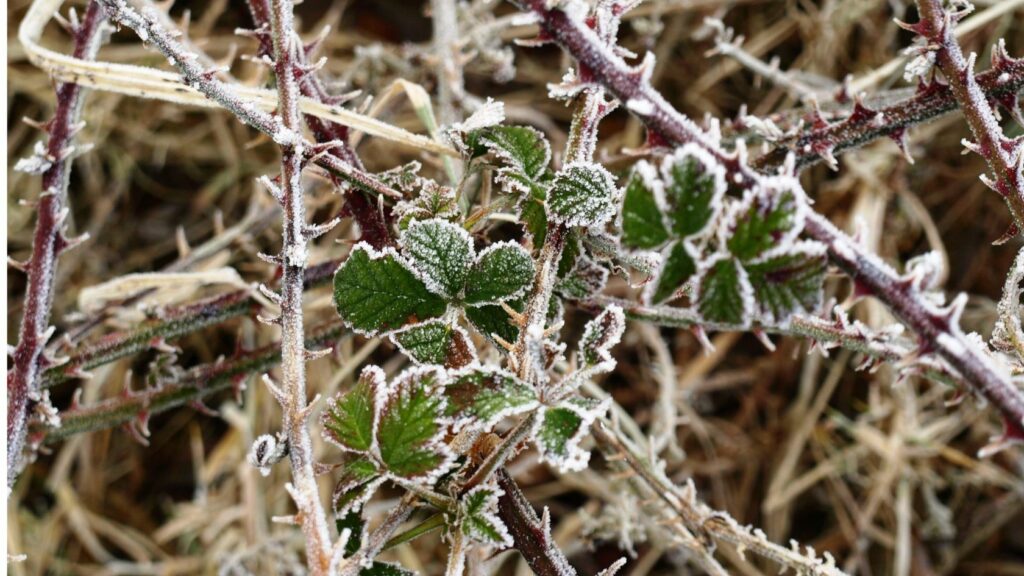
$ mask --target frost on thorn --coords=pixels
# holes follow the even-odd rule
[[[32,155],[18,160],[14,166],[14,170],[33,175],[41,175],[52,167],[56,159],[49,155],[46,146],[40,141],[35,143]]]

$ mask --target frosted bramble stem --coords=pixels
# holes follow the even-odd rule
[[[357,223],[361,234],[360,241],[365,241],[378,250],[393,242],[388,220],[379,208],[371,195],[357,187],[345,191],[345,208]],[[334,156],[362,171],[362,162],[349,143],[349,127],[307,114],[304,119],[319,144],[332,144],[325,153]],[[297,80],[302,96],[327,104],[340,104],[342,99],[330,95],[314,69],[308,61],[307,50],[297,52],[295,60],[300,69],[310,69],[309,73],[300,74]],[[270,8],[268,0],[248,0],[247,4],[256,28],[256,34],[260,42],[259,54],[270,56],[273,50],[270,34]]]
[[[56,261],[59,255],[75,243],[65,236],[65,222],[68,212],[68,188],[71,163],[74,156],[73,138],[80,128],[79,121],[84,92],[77,84],[63,83],[56,88],[57,105],[54,117],[47,125],[49,136],[42,161],[49,164],[42,173],[42,190],[37,206],[37,218],[30,260],[23,265],[27,275],[27,285],[18,343],[13,352],[12,366],[8,372],[7,457],[8,487],[13,484],[21,468],[31,403],[40,397],[40,373],[48,367],[49,362],[43,352],[51,333],[49,323],[56,277]],[[102,35],[103,11],[98,2],[91,0],[81,22],[74,31],[74,57],[81,59],[93,59],[98,50]]]
[[[912,96],[883,108],[871,109],[859,102],[845,119],[820,125],[811,122],[802,132],[776,142],[773,149],[753,160],[751,165],[766,174],[784,165],[788,154],[793,156],[797,169],[808,167],[825,159],[823,153],[834,155],[856,148],[882,137],[890,137],[906,150],[906,131],[912,127],[958,109],[958,103],[948,85],[933,83],[922,87]],[[997,67],[977,75],[977,83],[989,100],[1013,99],[1024,86],[1024,59],[1000,61]]]
[[[910,279],[899,275],[889,266],[837,228],[826,217],[808,209],[805,222],[805,233],[826,245],[830,258],[852,278],[860,289],[880,299],[902,321],[918,334],[923,351],[937,353],[958,371],[971,388],[992,403],[1002,413],[1009,436],[1024,437],[1024,394],[1012,382],[1009,375],[989,354],[979,349],[960,329],[958,323],[963,301],[958,300],[948,309],[938,309],[928,302]],[[649,83],[650,61],[632,69],[617,55],[582,21],[557,8],[549,8],[546,0],[512,0],[517,6],[534,14],[539,20],[541,39],[555,42],[576,59],[591,81],[600,84],[629,108],[646,124],[652,140],[677,145],[692,141],[704,149],[723,165],[731,182],[742,188],[752,188],[765,178],[747,164],[744,155],[726,151],[715,136],[702,130],[668,103]]]
[[[301,119],[298,107],[299,91],[295,76],[296,68],[294,57],[300,48],[294,26],[292,0],[272,0],[270,14],[275,73],[280,105],[279,112],[283,135],[274,134],[282,150],[280,195],[279,200],[284,210],[282,251],[278,257],[282,269],[280,326],[282,333],[281,341],[283,398],[279,398],[283,409],[283,427],[289,443],[288,453],[293,475],[293,487],[290,491],[298,509],[298,519],[305,537],[307,565],[312,575],[324,575],[332,572],[332,553],[331,534],[320,498],[315,476],[311,437],[309,431],[305,365],[307,356],[304,340],[304,323],[302,306],[304,273],[308,257],[307,242],[308,238],[301,178],[304,141],[301,136]]]
[[[388,187],[374,176],[354,166],[336,155],[322,153],[323,149],[315,146],[304,139],[301,132],[285,127],[281,121],[240,96],[232,85],[216,78],[216,70],[204,69],[197,54],[191,52],[166,29],[152,13],[136,11],[123,0],[97,0],[103,5],[110,20],[119,25],[132,29],[140,37],[163,53],[178,70],[185,82],[228,110],[244,123],[268,135],[278,143],[293,142],[300,145],[304,160],[311,161],[335,176],[362,190],[373,194],[396,198],[402,197],[400,193]]]
[[[38,434],[41,443],[52,444],[78,434],[124,426],[137,428],[144,427],[151,416],[180,406],[190,405],[200,408],[203,400],[219,392],[232,389],[236,390],[254,375],[261,374],[279,365],[281,360],[281,346],[278,341],[258,349],[241,352],[234,356],[191,367],[170,381],[157,380],[156,384],[137,391],[126,391],[118,396],[87,405],[81,405],[73,401],[71,407],[60,412],[61,428],[31,428],[30,435]],[[307,347],[335,345],[344,333],[344,324],[339,320],[313,329],[305,341]]]
[[[935,62],[947,81],[975,138],[975,143],[965,143],[969,148],[983,156],[995,178],[983,178],[986,184],[1003,196],[1013,216],[1018,231],[1024,231],[1024,179],[1021,175],[1021,163],[1024,159],[1024,144],[1005,137],[992,109],[975,75],[974,69],[976,54],[965,59],[953,32],[954,25],[961,15],[952,13],[944,7],[941,0],[916,0],[921,20],[913,25],[901,23],[903,27],[922,36],[930,44],[925,48],[934,54]],[[994,51],[994,56],[1005,55],[1005,48],[1001,43]]]

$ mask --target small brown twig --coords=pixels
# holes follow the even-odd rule
[[[150,416],[181,406],[191,404],[195,405],[211,395],[234,387],[239,389],[245,381],[255,375],[263,373],[279,365],[281,358],[281,342],[274,342],[255,350],[243,351],[231,357],[191,368],[172,381],[163,381],[156,377],[156,384],[139,391],[126,390],[122,395],[87,405],[73,404],[70,408],[61,412],[61,426],[57,428],[41,427],[32,430],[33,440],[43,443],[55,443],[78,434],[108,429],[124,425],[132,425],[143,430]],[[305,341],[305,347],[335,346],[344,335],[344,326],[338,320],[314,329]]]
[[[169,341],[214,325],[258,311],[259,303],[247,290],[238,290],[196,302],[161,310],[157,318],[127,330],[117,331],[103,336],[95,341],[71,350],[62,350],[67,356],[67,360],[46,370],[42,376],[41,386],[46,389],[76,378],[88,377],[89,370],[145,350],[166,345]],[[308,289],[329,282],[342,259],[332,259],[305,269],[304,288]]]

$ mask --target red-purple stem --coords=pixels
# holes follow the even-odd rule
[[[538,517],[532,506],[512,477],[503,469],[499,469],[496,474],[498,485],[504,493],[498,500],[498,515],[506,525],[517,549],[534,573],[541,576],[562,576],[577,574],[553,540],[549,527]]]
[[[37,219],[33,240],[32,254],[26,265],[27,285],[18,343],[14,351],[12,367],[8,373],[7,449],[8,453],[8,485],[12,486],[20,470],[28,418],[32,403],[39,393],[39,374],[46,366],[44,348],[50,335],[49,322],[56,277],[56,261],[59,255],[73,243],[65,237],[65,225],[68,212],[68,188],[73,151],[72,142],[78,127],[84,90],[76,84],[62,83],[56,88],[57,104],[54,117],[48,124],[49,137],[46,146],[46,154],[52,162],[42,175],[42,191],[37,206]],[[79,59],[93,59],[99,47],[103,22],[103,10],[97,2],[91,1],[74,32],[74,56]]]
[[[1024,395],[1013,383],[1008,373],[1000,369],[962,333],[958,325],[958,308],[938,309],[930,304],[913,284],[834,226],[826,217],[809,210],[804,228],[808,235],[826,245],[831,259],[852,277],[859,288],[881,299],[894,314],[918,334],[924,351],[937,353],[953,366],[971,387],[995,406],[1002,413],[1010,433],[1020,436],[1024,420]],[[629,108],[646,112],[638,115],[654,138],[675,145],[693,141],[704,148],[724,165],[732,182],[744,189],[760,184],[764,177],[746,164],[740,155],[727,152],[695,124],[672,107],[650,84],[643,70],[630,68],[621,58],[611,53],[585,22],[577,21],[558,9],[549,9],[545,0],[512,0],[517,6],[538,16],[542,37],[558,44],[578,61],[582,75],[602,85]]]
[[[1013,215],[1018,231],[1024,231],[1024,182],[1014,161],[1020,161],[1024,144],[1005,137],[992,109],[974,73],[975,55],[966,60],[954,35],[954,18],[940,0],[918,0],[917,4],[921,19],[916,25],[904,25],[919,34],[932,45],[936,46],[935,61],[949,85],[975,138],[974,149],[984,157],[994,176],[987,184],[1002,195]],[[997,59],[1006,60],[1003,45],[999,44],[994,53]]]
[[[825,152],[834,155],[850,150],[882,137],[890,137],[902,146],[907,129],[956,109],[959,105],[949,85],[934,83],[921,85],[915,95],[888,106],[876,110],[857,103],[847,117],[839,121],[821,124],[811,122],[803,132],[775,143],[774,149],[752,161],[752,166],[766,174],[782,166],[788,154],[792,154],[799,169],[823,161]],[[1000,60],[993,68],[977,76],[977,83],[988,100],[1013,102],[1024,85],[1024,59]]]

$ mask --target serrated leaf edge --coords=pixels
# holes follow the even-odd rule
[[[460,517],[460,528],[464,534],[476,542],[501,548],[509,548],[513,546],[514,542],[512,537],[503,521],[493,512],[497,510],[499,498],[504,495],[504,491],[497,486],[481,485],[473,488],[463,496],[463,503],[476,494],[482,492],[487,492],[482,509],[482,517],[489,522],[500,535],[500,542],[478,539],[472,532],[467,530],[464,522]],[[460,508],[460,514],[465,516],[469,515],[464,503]]]
[[[489,419],[483,420],[467,416],[452,419],[453,429],[457,432],[467,428],[477,428],[482,432],[490,432],[494,426],[506,418],[535,410],[541,403],[536,399],[529,403],[519,406],[510,407],[500,411]],[[503,368],[487,366],[478,363],[468,365],[457,370],[450,370],[448,382],[452,383],[475,372],[485,372],[509,378],[526,387],[524,382],[511,372]]]
[[[434,279],[413,260],[407,256],[403,256],[408,264],[423,282],[429,291],[449,301],[460,298],[465,288],[465,282],[471,267],[476,260],[477,256],[472,237],[467,230],[446,220],[439,218],[432,218],[424,220],[413,219],[409,222],[408,227],[402,232],[399,242],[403,252],[407,252],[409,248],[408,243],[410,235],[414,233],[414,228],[430,225],[437,225],[452,230],[468,247],[468,256],[465,274],[462,285],[456,289],[456,293],[449,294],[446,288]]]
[[[473,269],[482,262],[484,258],[492,252],[508,247],[513,247],[525,255],[527,259],[533,262],[533,259],[529,252],[518,243],[510,240],[506,240],[493,243],[482,250],[477,254],[470,267],[470,271],[467,275],[467,286],[468,288],[469,276]],[[489,301],[475,302],[471,304],[467,303],[466,306],[475,307],[479,307],[491,305],[496,305],[517,299],[527,293],[532,285],[532,281],[515,292],[508,296]]]
[[[335,446],[344,452],[363,455],[376,452],[377,432],[376,427],[380,414],[380,400],[384,397],[382,389],[386,388],[387,382],[386,375],[380,367],[373,365],[367,365],[360,372],[357,383],[367,377],[368,379],[373,406],[373,415],[371,425],[371,439],[368,451],[357,450],[344,445],[333,437],[333,432],[329,430],[325,423],[323,426],[322,436],[327,442]],[[353,391],[354,387],[347,390],[340,390],[334,394],[328,402],[322,414],[322,420],[329,417],[334,408],[343,397]]]
[[[748,211],[755,200],[763,199],[772,204],[779,202],[784,192],[792,192],[794,208],[793,224],[789,230],[781,237],[775,241],[775,245],[769,250],[789,245],[794,242],[803,230],[808,206],[808,200],[805,193],[797,180],[791,177],[783,176],[774,176],[762,179],[763,183],[747,191],[741,200],[732,204],[725,212],[722,223],[717,229],[717,240],[722,250],[728,250],[727,245],[741,216]],[[764,254],[760,254],[748,260],[752,261]]]
[[[787,246],[779,246],[771,249],[756,258],[749,260],[748,265],[757,265],[782,255],[798,253],[811,257],[827,257],[827,247],[822,243],[811,240],[795,241]],[[765,321],[784,328],[789,326],[794,315],[801,313],[814,314],[814,310],[795,309],[789,310],[784,318],[777,318],[773,311],[763,306],[757,300],[755,294],[755,303],[758,309],[758,320]],[[815,298],[819,303],[823,301],[824,295],[824,284],[819,284],[816,288]],[[743,262],[739,265],[746,272]]]
[[[727,252],[717,252],[702,262],[698,262],[697,270],[693,277],[697,279],[695,284],[693,309],[697,316],[703,322],[707,321],[700,311],[700,302],[703,296],[701,288],[707,272],[719,262],[725,260],[735,260],[735,264],[738,270],[738,276],[740,280],[740,298],[742,306],[742,321],[734,326],[738,328],[748,328],[753,320],[754,309],[756,305],[753,288],[749,280],[748,274],[740,261]]]
[[[433,471],[423,476],[418,476],[410,478],[396,474],[383,465],[383,460],[379,451],[379,442],[374,442],[377,449],[374,456],[382,470],[382,475],[389,479],[410,481],[427,486],[431,486],[451,468],[458,456],[444,440],[454,420],[445,416],[441,416],[436,419],[437,429],[433,437],[423,443],[422,448],[434,451],[442,456],[442,460]],[[444,413],[447,405],[447,399],[443,393],[443,388],[448,382],[448,372],[439,366],[414,366],[403,371],[393,379],[385,397],[385,401],[395,394],[399,394],[404,388],[414,385],[426,375],[433,372],[436,378],[431,387],[438,396],[441,403],[439,412]],[[381,421],[378,416],[377,422]]]
[[[566,441],[567,454],[565,457],[549,454],[538,439],[534,442],[538,449],[539,460],[553,466],[561,473],[580,471],[587,468],[591,455],[589,451],[583,450],[580,446],[583,439],[589,434],[590,428],[594,421],[608,410],[611,404],[611,398],[605,398],[592,409],[587,409],[570,401],[562,403],[556,406],[542,406],[532,432],[531,436],[536,439],[544,421],[547,411],[554,408],[567,409],[575,413],[581,420],[579,428],[574,435]]]
[[[659,167],[659,175],[661,176],[660,199],[655,196],[660,208],[664,207],[662,212],[663,220],[668,220],[669,207],[665,191],[665,183],[672,179],[671,168],[677,163],[690,158],[696,159],[702,166],[705,173],[711,175],[714,183],[714,188],[710,202],[712,209],[711,216],[700,230],[679,239],[695,239],[707,237],[714,229],[718,219],[723,211],[723,200],[727,188],[725,167],[709,153],[694,143],[688,143],[661,159]],[[671,237],[673,228],[669,222],[667,227]]]
[[[429,320],[425,322],[414,324],[393,332],[389,335],[389,339],[394,346],[413,362],[419,366],[439,366],[439,365],[423,362],[415,358],[399,340],[402,335],[413,330],[423,328],[435,324],[439,324],[451,329],[452,331],[457,332],[468,342],[472,343],[472,340],[467,330],[460,325],[455,319],[452,314],[448,313],[446,315],[439,318]],[[478,357],[475,345],[470,347],[473,358],[469,365],[472,366],[478,362]]]
[[[592,227],[597,228],[611,221],[618,211],[617,207],[621,200],[621,191],[615,184],[615,179],[607,169],[600,165],[593,162],[581,161],[566,163],[557,174],[549,187],[547,196],[545,200],[545,205],[549,220],[558,222],[568,227]],[[611,194],[607,209],[598,214],[595,219],[591,220],[581,215],[574,215],[563,218],[553,213],[551,206],[552,191],[559,178],[577,168],[581,168],[592,171],[597,174]]]
[[[424,284],[432,294],[438,295],[429,289],[428,281],[416,267],[393,247],[389,246],[378,250],[366,242],[362,241],[354,246],[345,259],[334,272],[334,276],[347,265],[353,254],[359,251],[366,252],[371,261],[377,261],[389,256]],[[356,327],[346,318],[342,317],[343,324],[356,334],[370,338],[380,336],[386,336],[419,323],[388,330],[366,330]]]

